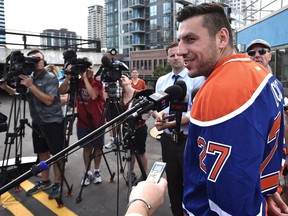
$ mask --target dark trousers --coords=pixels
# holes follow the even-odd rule
[[[169,135],[163,133],[160,140],[162,149],[162,156],[163,162],[166,162],[166,170],[165,168],[168,184],[168,192],[170,200],[172,212],[174,216],[183,216],[182,202],[183,194],[183,164],[184,152],[186,141],[186,136],[183,140],[181,144],[177,144],[173,141]]]

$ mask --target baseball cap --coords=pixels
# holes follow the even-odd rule
[[[124,73],[121,74],[125,76],[129,79],[131,79],[131,77],[129,73],[126,72]]]
[[[248,44],[246,51],[249,51],[253,45],[258,44],[264,45],[264,46],[270,50],[271,50],[271,46],[270,45],[267,41],[260,39],[256,39],[252,41]]]

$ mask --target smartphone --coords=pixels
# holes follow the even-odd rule
[[[155,162],[152,167],[152,168],[149,173],[146,180],[152,180],[155,182],[153,183],[157,183],[161,180],[160,179],[162,176],[166,166],[166,163],[164,162]]]

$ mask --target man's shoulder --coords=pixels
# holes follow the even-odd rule
[[[170,76],[172,76],[170,75],[174,72],[170,72],[166,74],[159,77],[158,80],[164,80]]]
[[[57,79],[58,81],[58,79],[55,74],[44,69],[42,72],[42,77],[45,79],[49,79],[47,78],[52,79]]]

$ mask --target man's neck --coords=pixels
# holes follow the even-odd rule
[[[39,70],[35,71],[34,72],[34,76],[37,77],[42,73],[42,70],[39,71]]]
[[[172,68],[172,70],[175,75],[179,75],[178,74],[185,69],[185,67],[179,69],[175,68]]]

